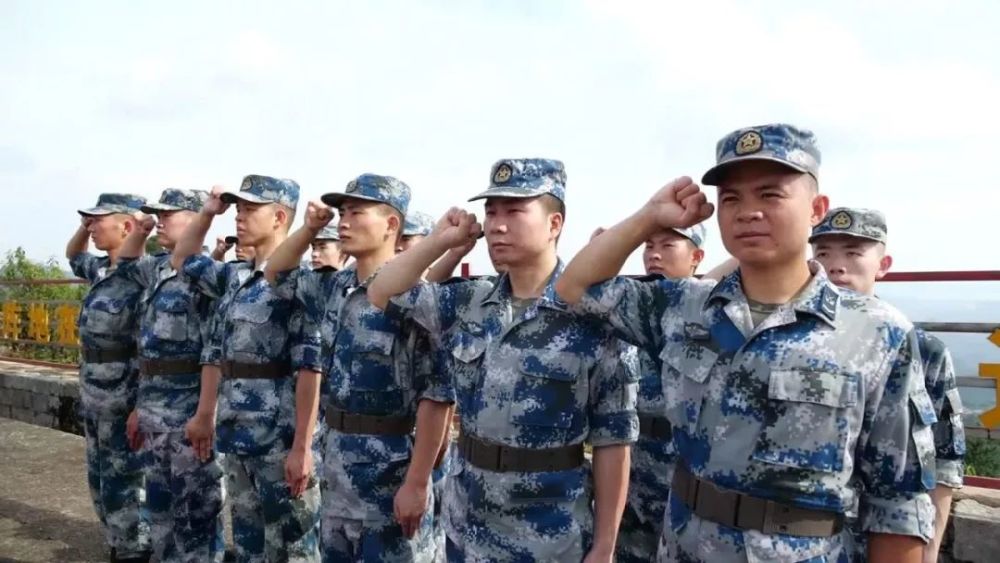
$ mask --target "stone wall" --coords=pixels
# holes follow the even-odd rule
[[[9,362],[0,362],[0,417],[7,418],[76,434],[82,434],[82,428],[78,415],[79,393],[78,371],[27,365]]]

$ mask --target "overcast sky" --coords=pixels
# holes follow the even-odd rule
[[[481,212],[481,203],[463,203],[487,185],[491,163],[500,158],[541,156],[564,160],[568,175],[568,222],[561,253],[568,260],[598,224],[606,226],[627,215],[666,181],[683,173],[698,177],[713,162],[715,140],[736,127],[785,120],[816,131],[823,154],[820,185],[835,205],[875,207],[887,213],[896,270],[997,269],[997,184],[984,171],[1000,149],[1000,43],[995,28],[1000,9],[996,2],[631,2],[627,1],[419,2],[50,2],[0,1],[0,214],[0,252],[21,245],[35,258],[59,257],[78,219],[75,210],[93,204],[101,191],[134,192],[155,199],[164,187],[208,188],[217,182],[235,187],[246,173],[291,177],[301,184],[306,199],[339,189],[363,171],[394,175],[414,188],[413,208],[437,215],[455,203]],[[725,258],[714,219],[709,227],[708,262]],[[489,271],[485,249],[477,247],[471,259],[475,273]],[[232,215],[217,219],[216,235],[232,232]],[[642,266],[634,256],[626,269],[636,274]]]

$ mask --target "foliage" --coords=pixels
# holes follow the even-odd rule
[[[990,477],[1000,477],[1000,444],[995,440],[990,440],[982,438],[969,438],[967,441],[966,464],[966,475]]]

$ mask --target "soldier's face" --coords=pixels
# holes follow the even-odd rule
[[[342,204],[339,215],[338,232],[341,239],[341,248],[343,252],[356,257],[378,250],[391,241],[394,250],[400,223],[399,218],[389,206],[370,201],[349,199]]]
[[[343,260],[339,242],[330,240],[322,240],[313,243],[310,258],[311,267],[315,269],[328,266],[340,268]]]
[[[161,245],[165,248],[172,250],[195,214],[194,212],[185,210],[179,211],[166,211],[157,213],[156,234]]]
[[[814,258],[822,264],[832,282],[839,287],[845,287],[866,295],[873,295],[876,281],[883,278],[891,266],[892,258],[885,254],[885,246],[879,242],[843,235],[826,235],[816,239],[813,245]]]
[[[494,264],[503,264],[506,269],[529,263],[549,248],[559,236],[562,226],[561,216],[556,213],[549,213],[539,198],[524,199],[520,198],[490,198],[486,201],[484,226],[489,254]]]
[[[269,239],[281,226],[281,220],[278,216],[279,206],[266,203],[262,204],[239,201],[236,204],[236,230],[237,236],[241,243],[248,246],[255,246]]]
[[[671,278],[680,278],[692,276],[705,253],[698,248],[688,239],[673,231],[662,231],[653,235],[645,244],[643,255],[643,262],[647,274],[659,274]]]
[[[414,246],[426,237],[423,235],[411,235],[401,237],[400,241],[397,247],[397,252],[404,252]]]
[[[817,193],[810,176],[789,169],[777,163],[762,161],[751,161],[736,164],[729,170],[718,189],[717,214],[724,247],[745,267],[772,267],[784,265],[803,258],[812,228],[822,220],[828,208],[828,198]]]
[[[104,251],[114,250],[120,247],[128,233],[130,229],[128,226],[131,219],[128,215],[115,213],[101,216],[93,216],[88,225],[87,230],[94,245],[98,249]]]

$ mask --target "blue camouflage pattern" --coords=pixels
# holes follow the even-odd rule
[[[829,210],[822,222],[813,228],[809,242],[813,243],[820,237],[833,235],[842,235],[885,243],[887,242],[887,226],[884,214],[879,211],[870,209],[841,207]]]
[[[148,203],[139,208],[143,213],[152,214],[161,212],[180,211],[184,210],[188,211],[199,212],[209,198],[209,193],[204,190],[192,190],[168,188],[163,191],[157,203]]]
[[[147,202],[144,197],[131,194],[119,193],[102,193],[99,196],[96,206],[78,210],[78,213],[83,216],[100,216],[118,213],[131,215],[140,211],[140,208]]]
[[[922,330],[918,330],[919,351],[923,362],[927,391],[932,401],[937,420],[933,427],[934,435],[936,465],[935,478],[937,484],[953,488],[961,488],[963,484],[966,443],[963,419],[964,409],[959,391],[953,362],[949,351],[940,339]]]
[[[319,486],[317,478],[300,497],[292,498],[284,477],[284,463],[294,438],[296,373],[301,369],[320,371],[319,342],[304,330],[302,310],[295,306],[299,277],[310,272],[302,267],[294,270],[280,287],[273,287],[265,279],[260,265],[252,262],[219,263],[201,254],[187,258],[182,271],[197,283],[198,290],[217,301],[213,335],[202,357],[204,363],[219,364],[226,360],[247,363],[289,362],[288,377],[270,378],[223,378],[220,388],[216,432],[216,449],[226,454],[224,459],[229,493],[232,499],[234,539],[239,561],[318,561]]]
[[[586,442],[596,448],[634,442],[639,429],[635,409],[636,378],[619,359],[619,342],[599,323],[573,315],[555,294],[553,284],[564,268],[560,261],[541,297],[514,318],[510,282],[506,274],[496,279],[420,285],[393,299],[388,310],[416,321],[434,336],[441,351],[447,354],[461,417],[462,432],[499,444],[521,448],[550,448]],[[446,483],[443,522],[448,541],[449,560],[496,561],[579,561],[588,552],[592,534],[592,480],[588,466],[553,472],[495,472],[477,468],[456,454]]]
[[[249,175],[244,177],[238,192],[225,192],[220,196],[224,203],[233,204],[240,200],[256,204],[276,203],[295,210],[300,196],[300,186],[293,180],[260,175]]]
[[[430,234],[434,227],[435,223],[435,219],[428,214],[418,211],[411,211],[406,216],[402,236],[426,236]]]
[[[671,230],[690,240],[698,249],[703,247],[707,237],[707,230],[705,222],[702,222],[688,228],[675,228]]]
[[[506,159],[498,161],[492,166],[489,186],[487,190],[469,199],[469,201],[496,197],[501,198],[532,198],[547,194],[551,195],[565,203],[566,175],[563,163],[559,160],[536,158],[527,158],[523,159]]]
[[[718,141],[716,148],[716,165],[707,171],[702,178],[702,183],[706,185],[718,185],[728,167],[735,163],[750,160],[764,160],[776,162],[803,173],[807,173],[817,178],[822,157],[814,134],[810,131],[788,124],[776,123],[738,129],[730,133]]]
[[[672,480],[675,453],[672,441],[640,433],[631,449],[629,486],[626,504],[619,530],[619,537],[616,546],[616,560],[623,563],[653,561],[656,556],[663,523],[663,516]],[[642,416],[662,418],[667,410],[661,377],[661,364],[647,353],[632,346],[626,346],[622,352],[622,362],[637,362],[636,370],[639,375],[637,399],[637,413]]]
[[[577,310],[605,320],[626,340],[661,359],[667,419],[671,422],[678,461],[699,477],[725,489],[804,508],[847,513],[858,501],[855,483],[861,484],[861,529],[866,532],[916,536],[926,541],[933,535],[933,507],[926,491],[933,486],[934,456],[933,432],[934,412],[926,391],[914,327],[900,312],[879,300],[835,288],[817,262],[810,262],[813,278],[800,294],[754,327],[738,270],[718,283],[691,279],[642,281],[619,277],[591,287]],[[818,556],[837,561],[850,556],[850,531],[828,537],[797,537],[730,528],[696,516],[674,496],[668,502],[659,554],[660,561],[801,561]]]
[[[149,525],[142,496],[143,482],[143,470],[141,456],[129,448],[126,435],[126,418],[122,416],[115,418],[83,418],[88,486],[95,510],[102,527],[106,544],[115,550],[120,557],[141,556],[150,552]]]
[[[373,415],[416,416],[418,402],[425,399],[445,403],[454,403],[454,391],[442,372],[435,370],[429,336],[413,323],[394,318],[373,306],[367,299],[368,280],[358,280],[355,267],[351,266],[332,275],[326,293],[301,295],[300,307],[308,313],[308,329],[318,331],[322,339],[325,377],[323,395],[325,409],[334,408],[348,412]],[[393,516],[393,498],[402,485],[412,452],[413,437],[409,435],[367,435],[343,433],[331,428],[326,433],[323,474],[323,520],[322,531],[324,559],[331,560],[402,561],[431,561],[432,549],[430,528],[433,521],[432,509],[427,511],[415,539],[407,539]],[[375,541],[380,555],[375,557]],[[285,277],[279,276],[279,287]]]
[[[320,230],[314,238],[315,241],[339,241],[340,239],[336,225],[327,225]]]
[[[393,177],[374,174],[365,173],[350,181],[347,185],[344,192],[337,192],[327,193],[321,196],[323,203],[339,209],[344,200],[353,199],[382,203],[392,207],[405,217],[408,213],[408,209],[411,198],[411,189],[406,183]]]

